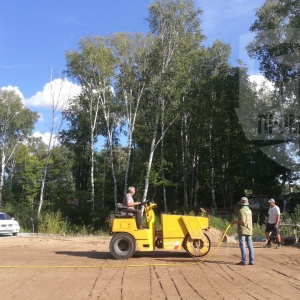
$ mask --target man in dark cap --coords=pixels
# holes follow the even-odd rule
[[[249,203],[248,198],[244,197],[242,197],[240,202],[239,203],[241,207],[238,214],[238,220],[232,221],[231,224],[238,224],[237,229],[238,236],[240,249],[241,251],[241,261],[236,265],[245,265],[247,264],[247,260],[246,249],[245,245],[246,243],[249,250],[249,265],[254,265],[254,252],[252,240],[252,212],[249,207]]]
[[[281,238],[279,230],[280,214],[280,208],[275,204],[275,200],[273,199],[269,199],[271,200],[268,200],[269,207],[268,216],[268,221],[266,225],[265,233],[267,241],[267,244],[263,247],[270,248],[271,248],[270,233],[275,236],[276,235],[277,246],[276,249],[282,248],[281,247]]]

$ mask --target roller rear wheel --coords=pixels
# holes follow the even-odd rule
[[[202,235],[204,236],[200,239],[192,239],[190,235],[189,234],[185,237],[184,241],[183,248],[191,255],[195,257],[200,257],[205,255],[209,252],[211,245],[211,243],[209,237],[205,234]]]
[[[132,257],[135,252],[136,248],[136,242],[134,238],[129,234],[125,233],[116,233],[112,238],[110,244],[110,251],[113,256],[117,259],[121,260],[122,259],[127,259],[131,257]]]

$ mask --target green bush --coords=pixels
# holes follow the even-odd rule
[[[37,232],[42,233],[72,235],[109,235],[111,224],[114,214],[106,210],[97,211],[92,214],[90,213],[83,213],[80,211],[67,211],[63,213],[60,211],[55,212],[43,211],[37,221],[33,216],[36,209],[19,204],[19,205],[6,204],[3,210],[19,221],[21,227],[21,231],[31,231],[35,232],[37,227]],[[209,219],[209,226],[217,229],[224,233],[226,229],[232,220],[238,217],[230,215],[225,216],[215,213],[207,216]],[[264,213],[259,211],[259,212],[253,215],[253,238],[264,235],[265,224]],[[300,223],[300,205],[299,204],[294,208],[294,214],[282,213],[281,220],[286,223]],[[291,227],[285,226],[281,226],[281,232],[283,236],[291,236],[293,233]],[[227,235],[231,236],[236,234],[236,224],[228,229]],[[160,216],[156,215],[156,230],[161,230],[161,221]],[[175,210],[172,214],[185,214]],[[195,216],[195,211],[191,211],[188,215]],[[146,222],[145,217],[142,222]]]
[[[158,231],[162,230],[161,225],[161,220],[160,216],[155,215],[155,227],[157,231]]]
[[[253,235],[252,233],[253,238],[261,236],[261,237],[265,237],[265,226],[263,225],[258,224],[260,223],[254,223],[253,226]]]
[[[67,219],[63,219],[60,211],[56,211],[58,212],[45,213],[41,214],[39,218],[38,219],[38,231],[39,233],[60,234],[69,234],[70,232],[70,225]]]
[[[299,223],[300,223],[300,204],[297,204],[294,210],[294,212],[293,216],[294,222]]]
[[[17,221],[19,222],[20,226],[20,232],[34,232],[34,226],[35,228],[34,219],[35,219],[34,214],[32,207],[30,207],[21,203],[11,202],[13,203],[5,203],[5,204],[1,210],[2,211],[8,214]]]
[[[225,219],[221,218],[216,215],[210,215],[208,216],[209,220],[209,225],[212,227],[222,231],[226,229],[229,224],[229,222]]]
[[[217,216],[215,215],[210,215],[208,216],[209,220],[209,224],[210,226],[219,230],[224,233],[226,229],[232,220],[228,220]],[[254,223],[253,226],[253,238],[257,237],[258,236],[265,236],[264,229],[265,229],[263,225],[259,225],[258,223]],[[232,225],[228,230],[227,235],[230,236],[235,235],[237,231],[237,225]]]

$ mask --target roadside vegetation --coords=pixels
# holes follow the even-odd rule
[[[78,235],[82,236],[89,235],[110,235],[110,228],[112,219],[114,214],[111,212],[100,230],[96,230],[92,227],[83,224],[77,225],[72,224],[65,218],[63,218],[61,212],[59,211],[56,213],[41,214],[36,232],[32,226],[22,227],[21,232],[30,232],[54,234],[65,235]],[[208,214],[209,222],[210,227],[217,229],[224,233],[232,220],[237,218],[232,214],[225,216],[218,216],[218,214]],[[265,232],[264,234],[266,219],[266,215],[264,215],[261,221],[261,212],[254,212],[253,217],[253,240],[257,237],[265,237]],[[300,224],[300,205],[298,204],[295,208],[293,214],[283,213],[281,216],[281,221],[286,224]],[[293,229],[290,227],[283,227],[281,229],[282,236],[288,237],[293,236]],[[227,236],[236,236],[236,226],[231,226],[228,230]],[[156,229],[161,231],[160,217],[157,215],[156,222]],[[191,215],[196,215],[193,211],[188,214]],[[175,210],[174,214],[178,214],[179,212]]]

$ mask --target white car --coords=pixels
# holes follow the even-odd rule
[[[19,223],[12,218],[7,214],[2,212],[0,212],[0,235],[5,234],[12,234],[13,236],[17,236],[20,230],[20,228]]]

